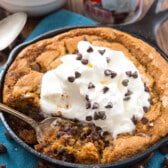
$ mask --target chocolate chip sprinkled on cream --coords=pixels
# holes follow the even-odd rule
[[[90,109],[91,107],[91,102],[87,101],[89,102],[86,102],[86,109]]]
[[[110,69],[106,69],[104,72],[104,75],[107,76],[111,76],[112,72]]]
[[[88,59],[82,59],[81,62],[82,64],[87,65],[88,63]]]
[[[153,102],[151,98],[148,98],[148,102],[150,103],[151,106],[153,103]]]
[[[89,100],[90,102],[89,95],[86,95],[85,98],[88,102]]]
[[[96,87],[95,86],[92,82],[89,82],[88,89],[92,89]]]
[[[125,92],[125,96],[130,96],[133,92],[128,89],[126,93]]]
[[[131,99],[129,98],[131,97],[127,96],[122,99],[125,101],[127,101]]]
[[[138,74],[137,71],[131,72],[133,71],[127,71],[125,72],[128,77],[138,78]]]
[[[88,54],[89,53],[93,52],[93,48],[90,46],[87,50]]]
[[[99,118],[98,112],[94,112],[93,120],[94,118],[94,120],[98,120]]]
[[[122,82],[123,86],[128,86],[129,80],[128,79],[124,79]]]
[[[112,102],[108,102],[108,104],[104,107],[107,108],[112,108],[113,106]]]
[[[102,50],[98,50],[98,51],[101,55],[105,55],[104,54],[106,50],[104,49]]]
[[[75,71],[75,78],[77,78],[81,77],[81,73],[77,71]]]
[[[100,119],[105,120],[106,118],[106,116],[105,111],[99,111],[98,114]]]
[[[133,78],[138,78],[138,74],[136,70],[132,75]]]
[[[150,109],[146,106],[143,106],[143,110],[146,114],[149,110]]]
[[[110,63],[111,60],[108,56],[106,59],[107,63]]]
[[[148,119],[145,117],[144,116],[141,120],[142,124],[146,125],[148,123]]]
[[[82,60],[82,54],[78,53],[77,54],[76,60]]]
[[[53,114],[57,114],[56,111],[61,112],[61,116],[71,120],[75,118],[79,120],[79,122],[89,122],[97,127],[101,127],[102,131],[107,131],[115,139],[119,134],[126,133],[134,133],[136,120],[146,122],[142,118],[147,110],[146,107],[150,109],[150,103],[148,100],[150,96],[149,92],[146,92],[144,84],[138,70],[132,62],[120,51],[115,51],[104,47],[94,46],[87,41],[82,41],[77,44],[76,53],[61,57],[62,63],[55,69],[46,72],[43,76],[42,89],[40,97],[40,105],[43,113],[47,115]],[[93,136],[89,136],[94,139],[102,137],[93,133]],[[146,126],[149,126],[149,121]],[[63,97],[60,95],[67,95]],[[51,106],[47,107],[49,103]],[[83,137],[88,135],[84,135]]]
[[[125,72],[128,77],[131,77],[132,76],[132,72],[131,71],[127,71]]]
[[[136,125],[138,120],[137,119],[135,116],[136,115],[133,115],[132,120],[135,125]]]
[[[109,87],[105,86],[103,89],[103,92],[104,94],[108,92],[109,91]]]
[[[144,85],[144,90],[145,92],[149,92],[149,88],[147,86],[145,82]]]
[[[94,102],[92,108],[93,109],[98,109],[99,108],[99,104],[96,102]]]
[[[92,121],[92,116],[86,116],[86,121]]]
[[[115,78],[117,75],[117,73],[113,71],[111,73],[111,78]]]
[[[68,79],[69,83],[70,81],[71,83],[75,81],[75,77],[71,76],[69,76]]]
[[[98,119],[105,120],[106,119],[106,115],[104,111],[99,111],[97,112],[98,111],[94,112],[94,113],[93,119],[96,120],[100,120]]]

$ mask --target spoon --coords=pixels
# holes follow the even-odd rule
[[[45,119],[40,122],[36,121],[33,119],[18,111],[16,111],[16,110],[9,107],[1,103],[0,104],[0,110],[1,110],[15,116],[19,118],[27,123],[32,126],[32,129],[33,127],[36,133],[36,138],[38,142],[39,143],[43,142],[43,141],[45,137],[45,133],[49,131],[53,122],[57,120],[57,118],[55,117],[50,117]]]
[[[7,16],[7,17],[0,21],[0,51],[1,51],[8,47],[16,38],[20,33],[22,30],[26,22],[27,18],[27,14],[22,12],[17,12],[17,13]]]

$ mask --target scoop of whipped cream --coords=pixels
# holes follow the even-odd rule
[[[61,115],[66,118],[73,119],[77,119],[84,122],[93,123],[97,126],[103,128],[101,130],[110,132],[114,138],[121,133],[131,133],[135,128],[135,121],[142,119],[144,113],[148,111],[150,104],[149,100],[150,96],[148,90],[143,82],[142,83],[141,77],[137,69],[131,61],[120,51],[115,51],[108,48],[95,46],[86,41],[80,41],[78,44],[78,53],[76,54],[66,55],[61,58],[62,62],[58,67],[45,73],[42,79],[40,100],[41,110],[46,115],[53,115],[51,114]]]

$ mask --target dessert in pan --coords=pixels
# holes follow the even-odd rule
[[[149,153],[148,149],[166,137],[168,132],[168,76],[166,72],[168,65],[167,61],[161,55],[158,48],[155,48],[146,42],[125,32],[111,28],[103,27],[78,27],[74,28],[59,30],[49,33],[31,42],[21,46],[14,51],[3,74],[2,97],[2,102],[26,114],[39,121],[50,116],[55,116],[59,118],[57,121],[52,123],[50,131],[46,133],[46,137],[43,142],[37,143],[35,134],[33,129],[25,123],[11,116],[5,115],[5,123],[7,123],[15,134],[23,140],[22,145],[26,143],[39,152],[43,154],[42,158],[52,162],[66,167],[66,162],[75,164],[68,164],[68,167],[83,166],[93,164],[101,164],[106,167],[111,167],[116,164],[142,153],[146,151]],[[66,161],[61,163],[56,160]],[[54,161],[49,159],[54,157]]]
[[[80,28],[74,29],[47,39],[41,40],[31,44],[26,47],[17,55],[15,59],[9,67],[5,75],[3,91],[3,103],[18,109],[35,118],[54,116],[60,116],[59,120],[51,125],[52,131],[47,133],[44,142],[36,144],[34,133],[30,128],[26,128],[22,122],[18,121],[16,126],[16,119],[11,119],[10,125],[24,141],[34,146],[37,151],[54,158],[70,162],[90,164],[99,163],[107,163],[125,159],[145,150],[167,134],[167,109],[167,84],[168,77],[165,71],[168,65],[161,55],[152,47],[143,41],[120,31],[110,28],[101,27],[99,28]]]

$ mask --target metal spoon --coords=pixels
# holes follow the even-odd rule
[[[16,38],[20,33],[22,30],[26,22],[27,18],[27,14],[22,12],[19,12],[8,16],[2,20],[0,22],[0,51],[1,51],[8,47]]]
[[[40,122],[38,122],[22,113],[11,108],[1,103],[0,104],[0,110],[1,110],[15,116],[19,118],[27,123],[32,126],[32,129],[33,127],[36,133],[36,138],[38,142],[39,143],[40,143],[44,140],[45,136],[45,133],[49,131],[52,127],[52,123],[57,120],[57,117],[50,117],[45,119]]]

